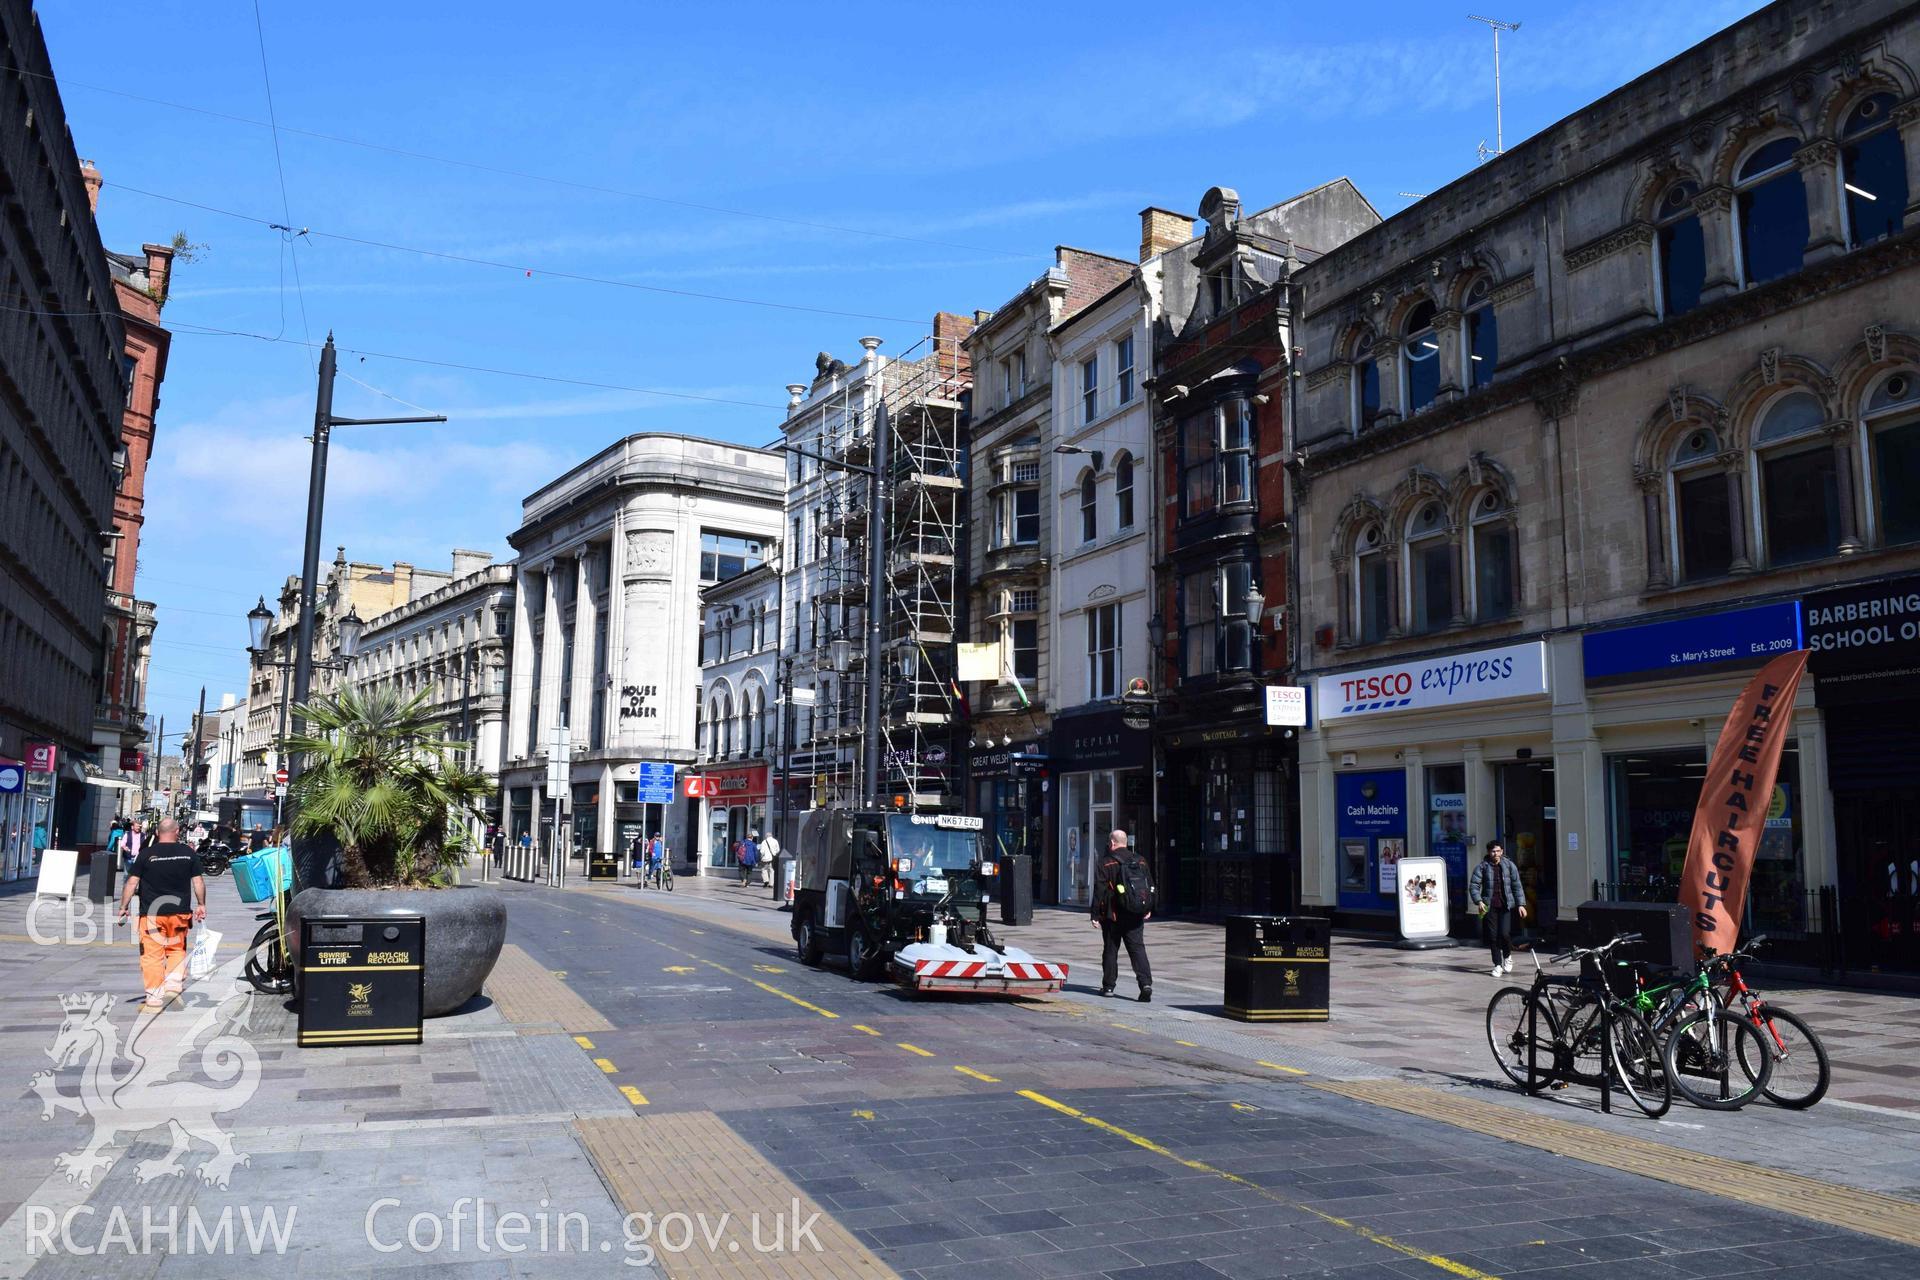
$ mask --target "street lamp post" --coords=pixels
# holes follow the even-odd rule
[[[271,666],[281,672],[278,721],[274,753],[276,770],[286,762],[285,742],[288,732],[289,698],[289,672],[297,673],[300,656],[310,657],[310,650],[289,659],[270,657],[270,631],[274,616],[261,597],[253,610],[248,613],[250,655],[263,666]],[[310,663],[322,669],[344,672],[356,654],[365,625],[352,605],[338,624],[338,657]],[[276,782],[276,827],[282,825],[284,801],[280,785]]]

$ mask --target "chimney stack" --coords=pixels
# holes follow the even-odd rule
[[[103,179],[93,160],[81,159],[80,164],[82,178],[87,194],[90,212],[97,212],[99,194],[103,184]]]
[[[1149,207],[1141,211],[1141,241],[1138,258],[1142,262],[1186,243],[1192,239],[1193,216],[1157,207]]]

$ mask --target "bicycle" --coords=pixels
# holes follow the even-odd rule
[[[1769,1082],[1773,1064],[1765,1052],[1759,1031],[1729,1014],[1713,986],[1713,963],[1711,959],[1687,977],[1647,987],[1645,966],[1636,966],[1633,1005],[1646,1020],[1648,1031],[1660,1046],[1662,1066],[1674,1089],[1694,1105],[1713,1110],[1737,1110],[1762,1094]],[[1731,1064],[1738,1057],[1745,1088],[1737,1087]]]
[[[1771,1061],[1771,1076],[1763,1091],[1773,1103],[1791,1109],[1808,1109],[1823,1098],[1831,1082],[1830,1060],[1823,1042],[1797,1014],[1771,1003],[1747,986],[1738,966],[1768,940],[1761,934],[1730,954],[1710,960],[1717,975],[1716,988],[1725,988],[1719,997],[1726,1006],[1739,1005],[1740,1016],[1760,1032],[1760,1048]],[[1753,1068],[1746,1055],[1751,1043],[1743,1039],[1737,1047],[1743,1071],[1751,1075]]]
[[[1582,962],[1582,975],[1576,978],[1555,978],[1540,967],[1530,988],[1504,987],[1490,999],[1486,1016],[1487,1041],[1499,1068],[1521,1091],[1534,1095],[1559,1082],[1597,1084],[1605,1090],[1616,1083],[1643,1113],[1657,1119],[1671,1107],[1672,1087],[1662,1063],[1659,1043],[1650,1031],[1645,1014],[1633,1002],[1617,996],[1606,979],[1604,964],[1614,949],[1640,939],[1639,934],[1623,934],[1598,947],[1576,949],[1548,963]]]
[[[284,899],[272,910],[258,914],[255,918],[265,922],[256,933],[248,949],[243,967],[243,977],[259,993],[273,995],[290,994],[294,988],[294,969],[288,949],[284,944],[280,924],[285,910]]]
[[[655,868],[644,864],[639,887],[644,889],[651,887],[671,892],[673,888],[673,873],[670,863],[664,860]]]

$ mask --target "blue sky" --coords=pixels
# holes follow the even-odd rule
[[[78,150],[103,170],[102,238],[123,252],[183,231],[205,251],[177,272],[166,320],[179,327],[161,402],[138,584],[160,606],[149,707],[178,731],[199,693],[244,692],[245,609],[298,568],[303,522],[315,343],[332,329],[345,351],[336,411],[354,417],[444,411],[449,424],[337,433],[324,539],[356,559],[444,568],[455,545],[505,554],[521,498],[545,479],[625,433],[662,429],[760,444],[776,433],[787,382],[809,378],[816,351],[852,357],[863,332],[908,347],[936,309],[994,308],[1042,270],[1057,243],[1132,257],[1145,204],[1192,210],[1210,185],[1234,186],[1251,208],[1346,174],[1388,215],[1468,170],[1493,129],[1490,35],[1467,7],[1401,0],[1318,6],[1225,3],[1177,11],[1124,4],[876,6],[434,3],[299,5],[231,0],[42,0],[40,11]],[[1508,146],[1761,6],[1750,0],[1561,4],[1500,0],[1493,16],[1523,23],[1501,46]],[[487,267],[315,236],[300,239],[193,204],[347,237],[517,265]],[[682,399],[399,361],[363,351],[711,398]],[[563,180],[573,186],[395,154],[397,149]],[[726,295],[815,311],[743,305],[654,290]],[[193,325],[283,340],[189,333]],[[269,77],[280,142],[266,127]]]

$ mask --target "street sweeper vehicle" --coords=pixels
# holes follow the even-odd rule
[[[987,926],[987,909],[998,881],[998,865],[984,855],[984,821],[978,817],[830,808],[810,814],[802,827],[791,928],[800,961],[817,967],[829,953],[843,957],[856,980],[888,978],[915,992],[964,992],[1029,996],[1060,991],[1067,975],[1067,964],[1039,961],[1020,948],[1002,944]]]

